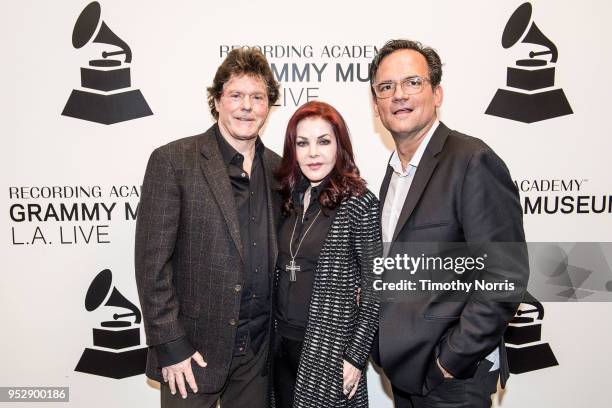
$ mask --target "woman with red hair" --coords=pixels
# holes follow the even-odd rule
[[[378,326],[379,303],[372,287],[373,275],[373,259],[381,253],[381,237],[378,201],[361,177],[355,163],[347,126],[341,115],[329,104],[313,100],[301,106],[290,119],[286,130],[283,159],[277,174],[283,200],[283,218],[279,225],[279,252],[275,275],[274,392],[276,407],[368,407],[365,370],[372,342]]]

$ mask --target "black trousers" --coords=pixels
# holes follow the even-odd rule
[[[269,408],[269,376],[261,376],[265,368],[269,347],[265,342],[255,356],[250,347],[245,356],[234,356],[231,363],[227,380],[221,391],[211,394],[203,393],[193,394],[188,386],[188,397],[183,400],[178,390],[173,396],[165,383],[161,383],[161,408],[216,408],[219,400],[223,408]]]
[[[277,349],[274,354],[273,364],[275,400],[277,408],[291,408],[293,403],[298,366],[302,349],[303,342],[286,338],[281,336],[278,342]]]
[[[479,365],[473,378],[467,379],[446,379],[429,393],[425,396],[410,394],[393,387],[393,395],[396,408],[491,408],[491,394],[496,393],[499,374],[499,370],[489,371],[493,364],[487,360],[483,360]]]

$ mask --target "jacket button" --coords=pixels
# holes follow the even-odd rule
[[[229,323],[231,326],[235,326],[236,324],[236,320],[234,319],[230,319]]]
[[[241,288],[242,289],[241,285],[238,284],[234,286],[234,290],[237,292],[240,292]]]

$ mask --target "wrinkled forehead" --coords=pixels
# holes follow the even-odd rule
[[[425,78],[429,78],[429,69],[425,57],[417,51],[408,49],[397,50],[384,57],[380,63],[376,75],[375,82],[399,80],[411,76],[417,75]]]
[[[228,80],[223,84],[223,92],[238,92],[247,94],[262,93],[267,95],[267,88],[265,82],[259,75],[247,73],[240,74],[232,74]]]

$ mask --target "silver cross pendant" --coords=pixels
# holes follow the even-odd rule
[[[293,258],[288,266],[287,264],[286,266],[286,270],[290,272],[290,281],[295,282],[297,279],[296,275],[296,271],[300,271],[300,266],[296,264],[295,260]]]

